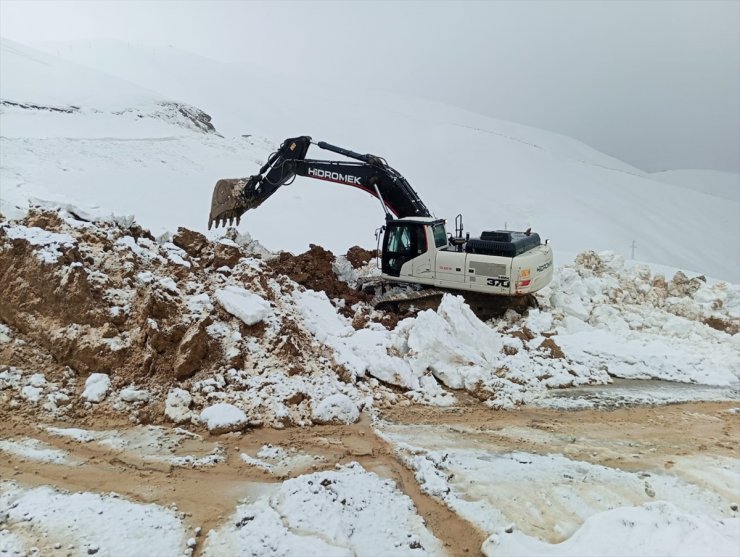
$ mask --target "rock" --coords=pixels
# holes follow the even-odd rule
[[[104,400],[111,386],[111,382],[108,375],[101,373],[92,373],[86,381],[84,390],[81,396],[89,402],[99,403]]]
[[[183,227],[179,227],[175,235],[173,236],[172,241],[176,246],[184,250],[191,257],[199,257],[209,244],[209,242],[205,235],[188,229]]]
[[[147,402],[150,398],[150,393],[145,390],[136,390],[133,386],[129,386],[121,390],[120,397],[123,401],[128,402]]]
[[[178,347],[174,367],[175,374],[178,379],[184,379],[189,377],[198,369],[199,365],[208,353],[208,335],[205,327],[205,323],[202,321],[190,327],[183,337]]]
[[[317,404],[313,409],[312,418],[315,423],[324,424],[334,423],[345,424],[355,423],[359,418],[359,410],[356,404],[347,396],[341,393],[337,393],[327,397]]]
[[[214,244],[214,249],[213,268],[219,268],[224,266],[229,267],[234,267],[242,257],[241,251],[237,245],[232,242],[227,243],[223,240]]]
[[[247,423],[247,416],[242,410],[228,403],[217,403],[203,410],[200,415],[200,421],[206,425],[211,433],[218,434],[242,430]]]
[[[246,325],[251,326],[256,324],[272,315],[272,309],[268,301],[258,295],[236,286],[229,286],[218,290],[214,294],[217,302],[229,313],[242,320]]]
[[[170,390],[167,396],[165,404],[165,416],[170,420],[176,424],[184,423],[190,420],[192,415],[189,409],[192,402],[192,397],[189,392],[183,389],[176,388]]]

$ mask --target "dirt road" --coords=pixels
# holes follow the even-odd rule
[[[135,501],[177,506],[190,526],[203,528],[204,533],[222,523],[238,502],[265,487],[301,473],[333,468],[337,464],[358,461],[365,468],[392,480],[411,498],[430,529],[454,555],[477,555],[486,534],[448,508],[443,502],[424,493],[411,470],[402,464],[392,446],[375,433],[405,430],[406,434],[434,435],[442,447],[448,439],[450,445],[474,447],[496,453],[561,454],[574,460],[630,471],[671,471],[687,480],[736,500],[740,495],[712,479],[711,469],[700,472],[685,464],[687,456],[707,463],[713,457],[740,459],[740,414],[733,412],[734,403],[697,403],[612,410],[563,411],[525,407],[514,411],[492,411],[471,399],[456,407],[446,408],[415,406],[387,410],[372,423],[367,415],[353,426],[323,426],[277,430],[260,428],[241,433],[213,437],[201,430],[196,437],[178,429],[132,427],[130,423],[102,418],[95,429],[104,433],[83,443],[47,427],[70,428],[70,423],[36,425],[13,417],[0,427],[0,438],[7,440],[37,439],[52,448],[65,451],[67,463],[44,462],[8,449],[0,451],[0,479],[13,480],[27,486],[48,485],[72,491],[113,492]],[[245,462],[241,455],[256,455],[266,444],[303,456],[269,471]],[[177,457],[204,458],[216,454],[220,456],[212,466],[188,467]]]

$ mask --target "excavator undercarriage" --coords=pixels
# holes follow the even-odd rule
[[[478,318],[484,321],[501,317],[509,310],[522,313],[531,308],[538,307],[537,298],[531,294],[513,297],[509,296],[499,296],[475,292],[430,287],[426,288],[415,288],[409,285],[396,284],[373,280],[362,285],[363,291],[375,295],[370,304],[376,309],[401,315],[405,315],[427,309],[437,309],[445,294],[462,295],[465,301]]]

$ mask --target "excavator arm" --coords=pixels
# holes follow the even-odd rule
[[[410,216],[431,216],[430,212],[404,177],[394,169],[383,159],[374,155],[358,153],[322,142],[313,143],[310,137],[302,136],[285,140],[277,151],[272,153],[258,173],[247,178],[219,180],[214,188],[209,219],[209,230],[212,225],[231,224],[234,220],[238,224],[243,213],[260,205],[282,186],[291,183],[297,175],[356,187],[378,198],[383,205],[387,218],[391,218],[388,210],[398,218]],[[358,162],[348,161],[314,160],[305,158],[311,144],[356,160]]]

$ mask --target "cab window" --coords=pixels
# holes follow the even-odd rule
[[[447,236],[445,228],[443,223],[439,223],[432,226],[435,244],[436,248],[441,248],[447,246]]]
[[[411,238],[408,227],[403,227],[400,226],[394,227],[389,231],[389,237],[387,249],[391,252],[400,253],[407,253],[411,251]]]

